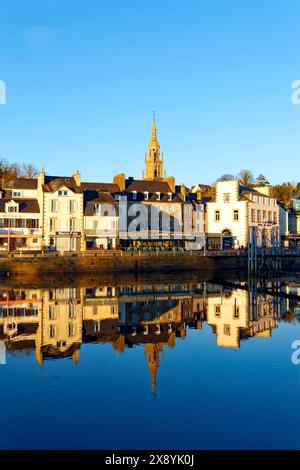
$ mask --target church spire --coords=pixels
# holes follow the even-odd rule
[[[153,111],[153,115],[152,132],[152,137],[151,142],[157,142],[158,145],[157,139],[156,132],[157,131],[156,124],[155,115],[155,111]],[[150,142],[149,146],[151,144]]]
[[[155,110],[153,113],[152,131],[151,140],[148,146],[149,150],[145,155],[145,159],[146,169],[144,179],[151,180],[160,179],[164,177],[163,170],[163,155],[160,154],[160,147],[159,143],[157,139],[157,131],[155,115]]]

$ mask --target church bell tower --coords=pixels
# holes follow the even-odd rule
[[[143,179],[148,180],[155,180],[164,178],[166,176],[163,171],[163,153],[160,153],[160,146],[157,139],[157,131],[155,117],[155,113],[153,113],[152,133],[151,140],[148,146],[149,148],[148,152],[145,153],[145,172],[143,172]]]

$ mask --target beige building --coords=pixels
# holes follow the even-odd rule
[[[269,246],[275,244],[279,239],[279,209],[276,199],[268,195],[268,187],[264,191],[261,187],[255,189],[244,187],[237,181],[224,181],[216,183],[216,193],[215,200],[207,203],[206,218],[206,231],[210,239],[215,239],[216,248],[232,247],[237,248],[248,246],[249,236],[249,231],[251,227],[256,229],[258,246]],[[227,246],[222,245],[222,239],[226,240]]]
[[[83,191],[81,187],[80,175],[78,172],[70,177],[66,177],[46,176],[44,172],[41,172],[38,178],[38,196],[43,215],[43,236],[45,249],[64,251],[78,251],[84,249],[84,234],[83,211]]]

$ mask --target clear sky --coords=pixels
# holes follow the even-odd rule
[[[69,174],[78,169],[85,180],[110,181],[116,172],[124,172],[128,176],[140,177],[144,166],[144,155],[151,136],[152,110],[156,110],[158,135],[168,175],[174,175],[178,183],[209,183],[225,173],[236,174],[241,168],[248,168],[256,174],[263,173],[274,183],[290,180],[300,180],[300,107],[291,103],[292,82],[300,78],[300,0],[8,0],[0,0],[0,79],[5,81],[7,88],[7,104],[0,106],[0,156],[12,162],[31,162],[52,174]]]

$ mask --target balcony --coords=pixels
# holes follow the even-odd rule
[[[1,227],[0,230],[0,235],[6,235],[4,236],[12,235],[16,235],[22,237],[22,236],[26,237],[31,236],[37,236],[42,235],[42,230],[37,228],[5,228]]]

